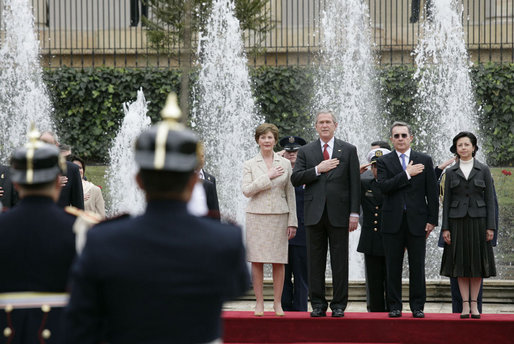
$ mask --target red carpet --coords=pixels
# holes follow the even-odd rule
[[[255,317],[252,312],[242,312],[232,311],[223,313],[224,323],[224,343],[372,343],[411,343],[415,344],[460,343],[470,344],[475,343],[491,343],[495,344],[514,343],[514,314],[484,314],[481,319],[460,319],[458,314],[425,314],[425,319],[413,319],[410,312],[404,313],[402,318],[390,319],[386,313],[345,313],[344,318],[331,318],[329,313],[327,318],[311,318],[307,312],[286,312],[285,317],[277,317],[271,312],[266,312],[263,317]]]

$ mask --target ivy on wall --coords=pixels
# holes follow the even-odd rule
[[[178,93],[180,85],[180,71],[152,68],[139,69],[117,68],[94,68],[82,69],[60,68],[45,71],[45,76],[55,109],[54,114],[57,131],[61,141],[72,145],[75,153],[90,161],[106,162],[108,149],[120,126],[123,116],[122,103],[135,100],[138,89],[142,87],[149,105],[149,114],[155,122],[168,94],[171,90]],[[281,136],[295,135],[310,139],[314,137],[314,133],[310,107],[313,88],[313,68],[295,66],[283,67],[265,67],[251,68],[251,74],[256,102],[265,119],[279,127]],[[511,166],[514,162],[514,64],[477,65],[472,71],[478,103],[481,108],[480,119],[482,135],[485,139],[483,148],[490,164],[495,165]],[[385,110],[385,120],[390,123],[396,120],[411,122],[417,83],[412,79],[414,67],[401,65],[381,68],[380,82]]]

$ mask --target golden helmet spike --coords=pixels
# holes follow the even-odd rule
[[[164,108],[163,108],[160,113],[163,120],[163,121],[170,122],[178,122],[180,121],[182,116],[182,112],[179,106],[178,105],[177,99],[177,95],[173,92],[168,95]]]
[[[40,133],[36,127],[34,122],[32,121],[30,124],[29,130],[28,134],[29,144],[33,145],[37,143],[38,142],[40,137]]]

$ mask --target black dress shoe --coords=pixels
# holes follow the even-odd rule
[[[344,317],[344,311],[341,309],[336,309],[332,310],[332,317]]]
[[[413,317],[416,318],[424,318],[425,316],[423,311],[420,310],[416,310],[412,312]]]
[[[326,311],[320,308],[314,308],[312,312],[310,314],[311,317],[325,317],[326,315]]]
[[[392,318],[397,318],[402,316],[402,312],[399,310],[391,310],[389,313],[389,317]]]

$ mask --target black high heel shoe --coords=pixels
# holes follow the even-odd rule
[[[461,319],[465,319],[470,317],[470,313],[461,313],[460,316]],[[468,300],[463,300],[463,302],[462,300],[463,306],[466,301],[469,304],[470,301]]]
[[[479,319],[481,318],[481,314],[480,313],[476,314],[471,313],[471,317],[471,318],[475,319]],[[477,300],[472,300],[469,302],[473,302],[477,303]],[[469,311],[471,312],[471,310]]]

